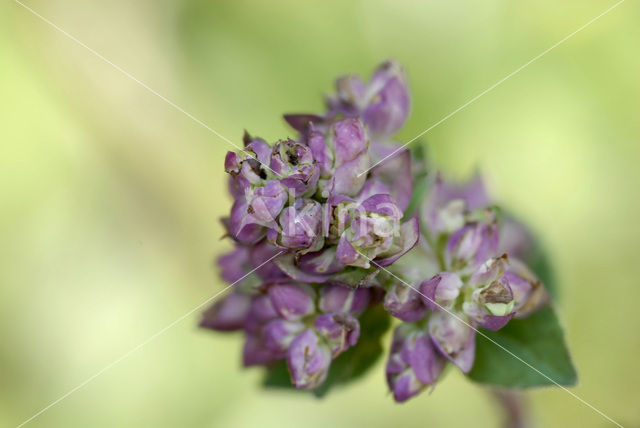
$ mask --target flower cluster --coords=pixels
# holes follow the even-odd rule
[[[466,374],[472,369],[475,355],[475,337],[479,327],[490,330],[497,330],[503,327],[514,317],[525,317],[548,302],[548,294],[537,278],[518,257],[526,257],[527,248],[531,245],[529,236],[523,226],[513,220],[503,220],[502,228],[498,226],[496,209],[491,206],[482,180],[478,177],[462,185],[446,182],[438,174],[431,186],[431,192],[423,204],[421,213],[422,233],[420,243],[404,266],[394,267],[400,272],[404,272],[406,279],[398,283],[398,276],[393,274],[388,285],[384,305],[391,314],[404,321],[395,330],[391,353],[387,365],[387,381],[396,401],[404,401],[422,391],[426,386],[434,384],[448,361]],[[429,260],[431,263],[417,263],[416,260]]]
[[[396,62],[382,63],[368,83],[353,75],[337,79],[336,93],[328,97],[325,115],[303,114],[285,115],[285,119],[297,133],[295,139],[280,140],[271,145],[262,139],[245,134],[243,152],[229,152],[224,162],[234,203],[229,216],[223,221],[235,249],[219,259],[223,279],[234,286],[233,292],[206,311],[200,326],[220,331],[244,330],[243,365],[272,365],[284,359],[294,387],[311,390],[324,383],[333,361],[350,348],[366,345],[359,318],[366,311],[381,306],[398,321],[386,368],[388,384],[396,401],[404,401],[436,382],[448,361],[467,374],[474,363],[476,328],[500,329],[512,318],[525,316],[546,302],[544,287],[520,260],[527,248],[527,231],[512,219],[500,225],[479,177],[462,186],[444,181],[439,174],[430,174],[428,195],[417,210],[406,211],[416,197],[413,185],[418,176],[423,181],[425,165],[411,158],[410,152],[393,142],[393,135],[404,125],[409,113],[410,99],[404,72]]]

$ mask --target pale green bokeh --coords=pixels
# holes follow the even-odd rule
[[[229,248],[218,219],[230,208],[221,161],[229,145],[14,2],[0,4],[0,238],[0,426],[17,425],[223,288],[211,261]],[[244,128],[271,140],[292,135],[279,116],[286,111],[318,111],[335,75],[352,71],[367,75],[383,58],[395,57],[407,68],[413,95],[413,115],[398,139],[406,141],[615,3],[604,1],[363,1],[359,2],[235,1],[32,1],[29,6],[239,145]],[[424,136],[430,153],[437,162],[463,177],[477,167],[486,172],[494,194],[538,232],[552,255],[562,296],[559,306],[581,382],[570,390],[627,427],[640,425],[638,271],[640,200],[640,61],[638,54],[640,7],[630,0]],[[134,426],[430,426],[496,426],[499,416],[487,394],[452,370],[434,391],[402,405],[394,404],[384,385],[382,360],[368,377],[319,401],[305,395],[260,390],[260,371],[240,369],[240,337],[199,331],[196,312],[30,423],[35,427]],[[564,391],[548,387],[530,394],[538,426],[607,427],[608,421]]]

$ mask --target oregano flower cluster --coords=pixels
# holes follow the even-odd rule
[[[229,152],[224,160],[233,202],[228,218],[222,219],[234,249],[218,259],[223,279],[233,285],[232,291],[205,312],[200,326],[219,331],[240,331],[244,333],[243,365],[267,367],[267,384],[284,371],[295,388],[320,390],[330,383],[345,382],[373,364],[383,349],[387,349],[386,380],[395,400],[401,403],[436,383],[448,364],[468,374],[474,364],[477,329],[499,330],[514,318],[526,317],[550,300],[543,285],[523,261],[531,247],[530,235],[524,226],[499,211],[490,200],[480,175],[464,183],[453,182],[430,166],[422,156],[416,156],[393,139],[409,116],[410,97],[405,73],[398,64],[390,60],[379,67],[367,83],[354,74],[336,79],[336,92],[326,98],[327,111],[323,114],[290,114],[284,116],[296,135],[271,143],[245,133],[243,152]],[[380,343],[392,320],[395,325],[390,345]]]

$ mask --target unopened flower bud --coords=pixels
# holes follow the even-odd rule
[[[430,339],[426,333],[415,329],[410,325],[402,323],[394,332],[393,340],[386,368],[387,382],[396,402],[403,402],[421,392],[426,386],[434,384],[442,372],[444,365],[444,359],[439,355]]]
[[[285,353],[287,349],[297,334],[304,330],[304,324],[298,321],[289,321],[281,319],[275,319],[268,322],[262,329],[262,335],[265,346],[275,352]]]
[[[405,75],[401,67],[395,61],[387,61],[377,69],[369,83],[365,85],[358,76],[348,76],[340,78],[336,81],[337,94],[326,99],[331,112],[349,115],[360,115],[377,139],[386,140],[400,129],[407,119],[410,106],[410,100]]]
[[[232,183],[231,192],[234,197],[238,197],[250,190],[252,186],[261,186],[270,174],[268,166],[271,149],[267,143],[261,139],[249,139],[245,142],[246,144],[245,149],[239,152],[228,152],[225,158],[225,171],[230,174]]]
[[[290,283],[286,284],[275,284],[270,287],[268,291],[268,295],[275,310],[281,317],[287,320],[297,320],[314,312],[315,305],[314,304],[315,293],[311,287],[305,284],[297,284]]]
[[[367,177],[361,173],[369,167],[370,159],[368,150],[369,142],[366,131],[361,121],[356,118],[348,118],[334,121],[324,133],[312,127],[308,144],[322,172],[319,185],[321,197],[328,198],[331,193],[350,196],[355,196],[362,188]]]
[[[389,286],[385,295],[384,302],[384,308],[392,315],[406,322],[415,322],[425,317],[427,313],[427,308],[424,304],[418,292],[411,288],[401,283],[396,282]]]
[[[504,273],[507,266],[505,257],[490,259],[481,265],[471,277],[469,281],[470,285],[474,290],[471,294],[471,299],[463,304],[463,311],[479,325],[490,330],[497,330],[501,328],[515,315],[514,308],[515,303],[513,292]]]
[[[516,313],[515,317],[525,317],[549,302],[550,296],[544,286],[532,272],[519,260],[515,259],[511,259],[510,264],[504,274],[504,278],[508,281],[509,286],[513,294],[514,305],[513,309]]]
[[[448,267],[453,270],[462,270],[466,268],[472,269],[489,258],[496,255],[498,247],[498,238],[497,227],[494,223],[478,222],[474,222],[465,226],[452,234],[448,240],[445,255],[445,261]]]
[[[206,328],[221,331],[231,331],[243,328],[245,321],[250,309],[251,299],[248,295],[237,293],[232,293],[212,305],[208,310],[204,312],[200,326]]]
[[[430,315],[428,326],[431,339],[440,353],[459,368],[464,373],[468,373],[472,368],[475,356],[475,332],[470,326],[469,321],[462,316],[460,320],[447,312],[435,312]]]
[[[319,309],[324,312],[349,313],[349,314],[358,315],[364,311],[370,302],[371,292],[368,288],[353,288],[337,285],[333,285],[329,284],[322,287],[320,292]]]
[[[283,210],[278,219],[279,229],[272,228],[268,230],[267,235],[270,242],[279,248],[310,251],[319,250],[322,246],[324,242],[322,234],[322,223],[323,209],[319,202],[311,199],[297,199],[294,205],[288,207]]]
[[[460,293],[463,282],[457,274],[449,272],[441,272],[430,279],[422,283],[420,287],[421,297],[426,307],[433,311],[447,309],[451,309]]]
[[[332,351],[333,359],[341,353],[350,347],[355,345],[359,337],[360,329],[359,323],[356,318],[344,313],[328,313],[317,316],[314,326],[318,333],[325,338],[329,344]]]
[[[348,218],[345,230],[341,233],[338,245],[336,257],[342,264],[368,268],[371,260],[376,259],[376,263],[382,266],[389,265],[415,245],[418,238],[418,228],[416,219],[411,219],[401,225],[400,220],[402,214],[393,200],[389,195],[378,194],[370,197],[363,201],[355,210],[350,210],[343,218],[338,212],[337,219]]]
[[[316,166],[316,162],[309,147],[301,143],[291,140],[284,141],[280,140],[274,145],[271,156],[270,167],[280,178],[281,183],[288,189],[292,195],[296,197],[312,195],[316,190],[316,186],[320,172]]]
[[[332,353],[330,347],[321,339],[313,329],[307,329],[298,335],[291,343],[287,352],[287,363],[292,382],[296,388],[305,389],[312,389],[321,385],[326,378],[332,359]]]

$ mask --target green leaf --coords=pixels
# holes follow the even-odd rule
[[[273,388],[283,388],[296,390],[292,385],[286,362],[287,361],[281,360],[267,368],[264,378],[262,383],[264,387]]]
[[[428,190],[429,184],[428,180],[425,173],[414,177],[414,184],[412,196],[408,206],[404,213],[403,218],[408,218],[415,214],[420,207]]]
[[[425,141],[418,139],[410,148],[413,158],[423,164],[426,164],[428,160],[427,152],[427,148],[425,142]]]
[[[319,387],[311,392],[318,397],[323,397],[334,386],[352,381],[363,376],[376,362],[384,350],[380,340],[390,326],[389,316],[380,304],[366,310],[359,318],[361,335],[357,344],[340,355],[332,363],[326,381]],[[271,388],[287,388],[293,390],[307,392],[303,390],[297,390],[292,386],[285,361],[281,361],[268,369],[263,381],[263,386]]]
[[[480,335],[476,335],[476,355],[473,368],[468,377],[477,382],[496,386],[520,388],[551,385],[555,382],[568,387],[577,383],[577,376],[564,340],[564,335],[552,306],[546,306],[525,319],[513,319],[503,328],[497,331],[480,330],[488,337],[545,375],[545,377],[495,344]]]

